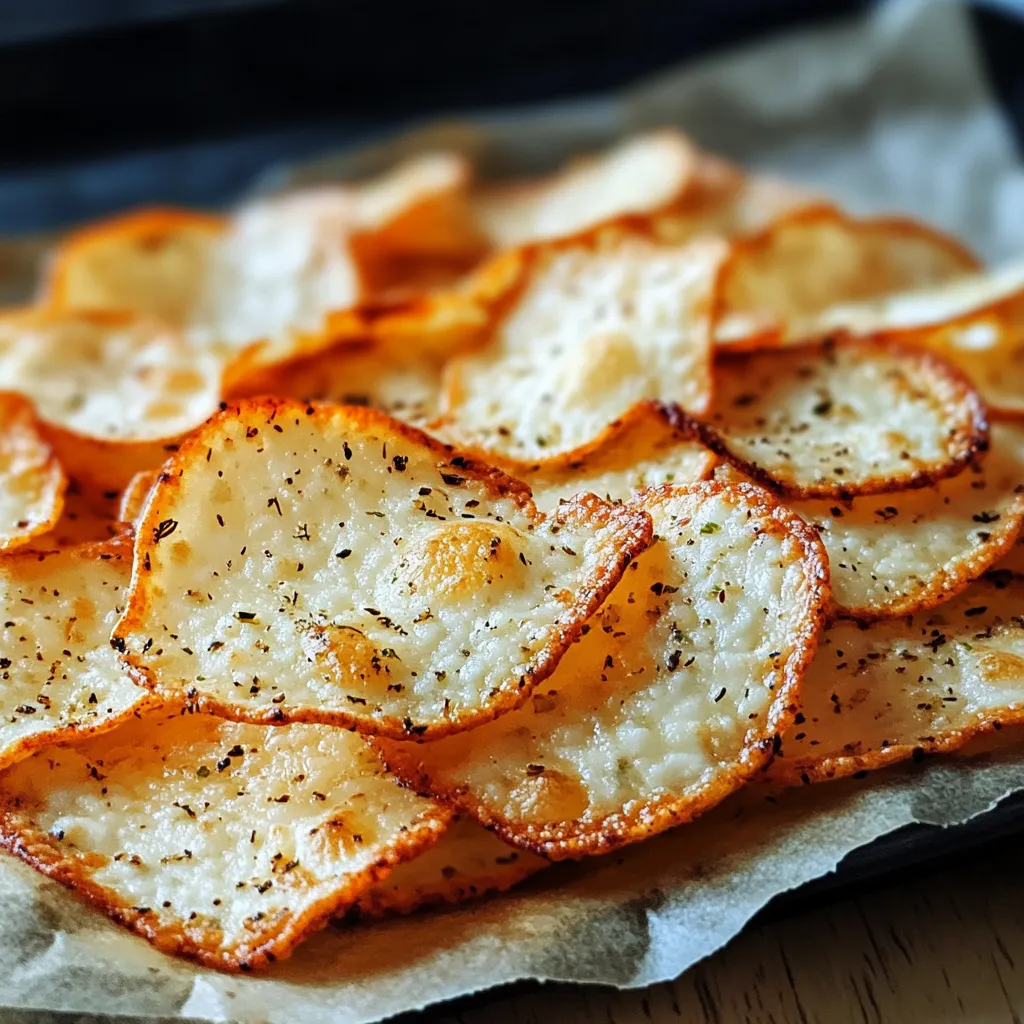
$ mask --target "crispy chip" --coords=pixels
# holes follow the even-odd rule
[[[524,485],[462,456],[413,429],[369,409],[266,400],[227,409],[186,442],[166,465],[138,529],[136,553],[139,570],[126,613],[113,639],[145,682],[163,696],[185,696],[198,707],[235,719],[263,723],[318,721],[399,737],[429,738],[473,726],[521,703],[550,672],[632,558],[650,542],[650,521],[642,512],[617,508],[583,495],[546,520],[537,513]]]
[[[707,409],[712,395],[708,310],[715,271],[725,244],[710,239],[677,249],[659,247],[640,235],[617,238],[609,247],[582,242],[536,248],[531,253],[519,296],[506,308],[484,350],[453,360],[447,370],[442,418],[446,434],[467,447],[526,464],[574,459],[599,446],[608,435],[609,425],[644,397],[676,402],[695,414]]]
[[[864,621],[903,616],[947,601],[998,561],[1011,547],[1024,522],[1024,422],[994,422],[991,453],[953,479],[923,489],[844,500],[798,500],[789,502],[791,508],[818,531],[829,556],[834,609],[838,615]],[[734,468],[725,464],[715,469],[715,478],[729,481],[743,478]]]
[[[898,339],[907,343],[920,345],[941,355],[959,367],[975,385],[991,409],[1012,413],[1024,413],[1024,292],[990,312],[983,311],[936,328],[896,335]]]
[[[159,465],[178,438],[210,416],[220,401],[220,364],[212,355],[195,351],[177,334],[152,321],[137,320],[127,315],[64,313],[35,308],[0,317],[0,375],[9,388],[32,399],[49,438],[69,473],[103,487],[120,488],[136,470]]]
[[[327,187],[248,203],[237,211],[222,239],[213,262],[192,307],[188,322],[191,335],[204,343],[241,349],[263,341],[265,361],[290,355],[294,350],[323,347],[341,330],[330,314],[352,308],[365,293],[349,244],[352,216],[352,198],[344,189]]]
[[[40,432],[38,421],[31,403],[19,395],[0,392],[0,555],[22,547],[50,529],[58,520],[64,505],[67,480],[57,457]]]
[[[480,191],[474,204],[482,229],[497,247],[505,247],[574,236],[626,216],[651,214],[670,208],[684,197],[695,171],[697,155],[688,139],[675,129],[665,129],[634,137],[600,155],[575,160],[551,178],[512,184],[500,184]]]
[[[842,333],[860,336],[882,333],[902,336],[936,327],[969,325],[976,317],[985,320],[1000,316],[1005,306],[1018,305],[1024,291],[1024,259],[996,269],[961,275],[928,287],[886,294],[872,300],[832,305],[821,311],[805,329],[813,336]]]
[[[430,352],[422,352],[411,346],[406,348],[382,343],[365,342],[342,345],[324,352],[271,367],[236,367],[228,390],[231,398],[249,397],[264,394],[372,407],[407,422],[423,425],[437,416],[440,401],[443,360]]]
[[[840,303],[854,303],[946,282],[979,268],[979,262],[960,243],[924,225],[898,217],[856,221],[831,206],[822,205],[798,210],[771,223],[763,232],[738,241],[723,267],[716,299],[714,335],[719,344],[757,345],[821,337],[819,319],[823,312]]]
[[[932,753],[958,749],[975,736],[1024,719],[1024,578],[1002,568],[991,571],[950,602],[905,619],[862,627],[850,622],[835,623],[824,635],[804,687],[802,714],[783,736],[781,754],[769,769],[769,780],[794,783],[829,780]]]
[[[514,849],[469,818],[459,818],[437,843],[413,859],[398,866],[394,871],[363,894],[352,908],[351,917],[372,918],[411,913],[422,908],[459,903],[487,895],[506,891],[550,864],[548,860],[526,851]]]
[[[451,813],[399,787],[384,771],[363,740],[345,731],[306,724],[271,730],[223,721],[210,716],[163,710],[151,712],[104,736],[43,752],[0,775],[0,844],[39,870],[66,885],[159,948],[226,970],[252,970],[287,956],[301,940],[358,897],[393,866],[438,840]]]
[[[922,487],[960,472],[988,446],[988,424],[980,398],[954,367],[930,353],[891,342],[847,340],[749,352],[721,353],[717,360],[715,412],[700,431],[704,443],[763,485],[793,497],[846,497]]]
[[[70,239],[59,253],[51,276],[50,301],[60,308],[152,314],[171,327],[186,330],[195,345],[235,351],[263,341],[266,361],[304,346],[316,347],[345,329],[347,321],[333,321],[330,314],[352,308],[364,291],[348,242],[353,217],[351,196],[342,189],[323,189],[249,203],[228,220],[164,211],[148,211],[95,226]]]
[[[797,209],[821,204],[821,197],[801,187],[768,176],[747,174],[727,161],[713,155],[701,152],[698,156],[695,174],[683,201],[674,209],[656,215],[653,222],[655,233],[660,240],[677,245],[703,234],[715,234],[733,237],[761,230],[774,220]]]
[[[997,270],[956,278],[933,288],[889,295],[877,301],[833,306],[820,313],[804,331],[812,336],[858,336],[879,335],[895,341],[922,346],[936,352],[953,362],[971,379],[990,407],[1009,412],[1024,411],[1024,261]]]
[[[508,841],[554,859],[605,852],[692,819],[738,788],[771,757],[774,739],[794,719],[802,674],[812,654],[829,599],[825,553],[814,532],[759,487],[702,483],[687,488],[661,487],[640,494],[633,502],[652,515],[657,541],[631,568],[555,672],[523,708],[469,733],[425,745],[380,741],[385,760],[405,783],[451,802]]]
[[[191,318],[193,304],[210,270],[225,224],[223,218],[186,210],[156,208],[140,210],[91,225],[65,236],[52,259],[42,299],[62,310],[129,311],[145,317],[154,317],[172,325],[184,326]]]
[[[590,492],[610,502],[621,503],[643,489],[666,483],[684,484],[706,478],[715,465],[715,456],[695,440],[687,421],[679,422],[673,410],[650,400],[636,405],[610,427],[611,436],[602,446],[588,455],[563,465],[509,468],[530,487],[537,507],[544,512],[552,510],[561,502],[580,492]]]
[[[49,551],[25,550],[0,559],[0,604],[4,624],[0,628],[0,690],[4,712],[0,725],[0,767],[5,766],[54,741],[108,730],[148,700],[148,695],[131,682],[108,643],[111,629],[121,612],[128,590],[132,563],[130,538],[121,536],[105,542]]]

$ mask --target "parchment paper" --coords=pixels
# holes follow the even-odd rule
[[[257,976],[226,976],[167,958],[77,903],[66,891],[8,858],[0,862],[0,1006],[158,1017],[310,1024],[368,1021],[520,978],[590,981],[633,987],[671,978],[728,941],[771,897],[829,872],[851,850],[911,822],[951,825],[979,814],[1024,785],[1024,748],[1002,743],[975,757],[908,765],[870,778],[772,795],[754,785],[698,822],[612,857],[554,867],[508,896],[393,922],[328,930],[302,947],[293,959]],[[263,188],[377,170],[408,150],[453,144],[475,155],[491,173],[535,171],[640,127],[677,122],[710,148],[830,192],[858,211],[897,210],[917,214],[961,235],[986,257],[996,261],[1024,251],[1024,170],[983,82],[963,9],[952,4],[905,2],[879,9],[867,20],[802,34],[660,78],[621,97],[420,129],[403,138],[264,177]],[[10,290],[29,277],[39,245],[0,248],[0,266]]]

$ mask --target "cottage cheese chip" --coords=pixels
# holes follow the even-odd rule
[[[18,395],[0,392],[0,554],[22,547],[50,529],[59,519],[64,505],[67,482],[64,472],[52,449],[40,432],[39,424],[31,402]]]
[[[865,629],[851,622],[837,622],[825,633],[804,685],[802,713],[783,735],[781,752],[769,771],[769,778],[793,783],[829,780],[936,752],[956,750],[978,735],[1024,719],[1024,578],[1005,567],[987,573],[950,602],[897,621],[876,623]]]
[[[497,247],[508,247],[577,235],[626,216],[652,214],[672,207],[681,200],[692,182],[698,155],[687,138],[677,131],[668,129],[637,136],[600,155],[576,160],[559,173],[540,181],[495,185],[481,190],[475,201],[475,211],[484,232]]]
[[[681,248],[661,247],[640,235],[626,235],[606,244],[591,240],[534,249],[517,296],[507,303],[485,347],[448,364],[442,422],[447,433],[465,446],[524,464],[574,459],[599,446],[608,435],[610,425],[638,401],[648,398],[677,403],[694,414],[707,411],[712,394],[711,353],[708,314],[716,269],[725,243],[705,239]]]
[[[356,899],[393,866],[439,839],[451,813],[397,786],[362,739],[346,731],[311,724],[268,729],[175,710],[152,709],[113,732],[41,752],[0,775],[0,844],[39,870],[66,885],[159,948],[226,970],[252,970],[287,956],[302,939]]]
[[[525,706],[471,733],[423,745],[381,740],[384,759],[404,782],[453,803],[510,842],[554,859],[604,852],[694,818],[739,787],[770,759],[775,741],[796,715],[802,676],[813,652],[829,599],[825,554],[813,531],[758,487],[704,483],[685,488],[658,487],[633,499],[652,516],[657,541],[625,574],[583,636]]]
[[[900,617],[947,601],[1002,558],[1012,546],[1024,522],[1024,423],[1010,420],[992,423],[992,448],[986,457],[954,478],[923,489],[843,500],[790,500],[789,506],[817,531],[828,552],[835,614],[863,621]],[[714,470],[715,479],[745,479],[732,467],[725,463]]]
[[[220,400],[221,368],[218,359],[189,345],[180,334],[153,320],[141,320],[125,314],[101,313],[68,313],[37,308],[0,316],[0,376],[8,389],[32,399],[48,437],[70,474],[103,486],[120,487],[139,469],[159,465],[178,439],[215,411]]]
[[[836,305],[875,300],[893,294],[948,282],[980,268],[977,259],[958,242],[927,226],[904,218],[854,219],[829,205],[802,208],[772,222],[761,232],[738,241],[722,269],[715,316],[715,340],[720,344],[761,344],[821,338],[821,315]]]
[[[723,355],[716,360],[716,403],[703,439],[707,445],[764,485],[793,497],[835,497],[874,494],[925,486],[960,472],[988,446],[988,426],[983,404],[975,391],[956,369],[932,354],[890,342],[847,340]]]
[[[545,519],[536,510],[525,486],[379,413],[362,408],[261,400],[226,409],[192,437],[166,465],[137,530],[135,581],[128,609],[113,638],[139,679],[165,696],[183,696],[197,706],[239,720],[258,722],[317,721],[394,736],[428,738],[470,727],[520,704],[549,673],[630,562],[650,541],[650,520],[642,511],[613,506],[583,495]]]
[[[224,218],[192,211],[169,208],[150,208],[114,217],[70,233],[64,238],[53,255],[44,286],[42,301],[66,311],[125,311],[161,320],[170,325],[182,327],[191,321],[194,304],[213,265],[225,227]]]

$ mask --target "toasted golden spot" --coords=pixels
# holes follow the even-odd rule
[[[737,726],[736,722],[719,715],[698,725],[696,732],[703,750],[709,759],[716,762],[734,758],[737,741],[742,742],[743,729]]]
[[[233,493],[232,486],[220,477],[213,484],[210,491],[210,500],[216,504],[227,504],[232,501]]]
[[[179,565],[186,565],[192,556],[192,548],[190,544],[182,539],[172,544],[171,549],[171,557],[172,561]]]
[[[73,600],[72,615],[68,618],[65,630],[65,635],[68,643],[73,644],[85,643],[83,630],[88,629],[96,614],[96,608],[92,601],[84,596],[78,596]]]
[[[184,410],[180,402],[169,396],[164,396],[159,399],[147,404],[144,411],[145,417],[156,419],[169,419],[181,415]]]
[[[325,858],[334,858],[340,855],[352,855],[357,853],[364,841],[363,826],[358,815],[348,810],[339,808],[323,821],[311,829],[306,843],[307,851]]]
[[[559,392],[565,397],[582,401],[591,399],[597,395],[611,393],[621,386],[623,381],[643,375],[644,369],[641,354],[633,338],[624,330],[612,330],[596,334],[585,342],[582,353],[574,352],[563,361],[557,381]]]
[[[475,593],[500,581],[507,588],[521,585],[526,576],[526,566],[519,556],[524,547],[524,537],[510,525],[481,521],[472,521],[442,526],[429,535],[423,544],[400,561],[397,572],[416,592],[435,597],[451,597]]]
[[[504,811],[506,817],[519,819],[527,823],[542,823],[553,820],[577,820],[587,811],[589,803],[587,792],[580,781],[558,770],[532,764],[527,769],[527,776],[509,791]]]
[[[341,686],[354,680],[364,681],[386,673],[383,663],[381,650],[358,629],[350,626],[311,626],[302,636],[302,647],[308,659],[324,670],[322,678],[326,681],[336,683]]]
[[[1024,657],[1009,651],[992,651],[983,655],[978,662],[979,673],[988,681],[995,682],[1010,682],[1016,684],[1024,677]]]

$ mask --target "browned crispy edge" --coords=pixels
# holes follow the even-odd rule
[[[455,905],[505,892],[549,866],[550,862],[523,851],[506,846],[508,857],[513,859],[511,863],[497,865],[493,871],[472,876],[458,875],[450,880],[441,879],[436,886],[421,886],[393,893],[375,886],[368,889],[345,913],[336,923],[341,927],[350,922],[379,919],[407,915],[426,909]]]
[[[524,463],[493,456],[491,462],[511,475],[522,474],[527,481],[540,482],[556,481],[564,475],[570,475],[589,468],[589,461],[611,451],[634,431],[640,432],[647,429],[660,432],[651,440],[660,440],[665,434],[681,444],[687,442],[704,447],[694,420],[677,406],[654,399],[641,399],[609,424],[596,447],[567,460],[560,460],[556,463],[544,462]],[[718,460],[712,451],[708,450],[705,476],[711,472]]]
[[[312,417],[331,427],[357,431],[376,429],[398,435],[430,452],[441,468],[451,468],[483,485],[495,499],[511,498],[535,526],[545,522],[615,527],[619,545],[615,560],[597,572],[589,585],[577,589],[550,638],[521,676],[508,679],[487,705],[455,715],[443,723],[416,723],[409,718],[371,717],[350,711],[282,704],[267,708],[244,708],[187,686],[183,694],[191,707],[229,719],[263,725],[305,722],[333,725],[365,733],[424,742],[479,725],[526,702],[533,689],[553,672],[565,651],[579,636],[584,622],[601,604],[632,560],[652,542],[651,519],[642,512],[608,504],[590,494],[577,495],[545,519],[536,509],[528,486],[398,420],[370,408],[260,398],[225,407],[185,441],[163,468],[136,533],[134,570],[125,610],[113,631],[111,643],[119,651],[134,680],[168,700],[180,699],[183,687],[162,681],[139,654],[126,649],[126,638],[132,631],[144,629],[149,603],[148,576],[158,523],[167,518],[166,509],[181,487],[181,479],[191,462],[216,443],[223,423],[256,417],[269,424],[279,417]]]
[[[131,478],[123,490],[119,499],[118,514],[119,521],[133,525],[139,518],[144,509],[150,493],[160,474],[159,469],[139,470]]]

